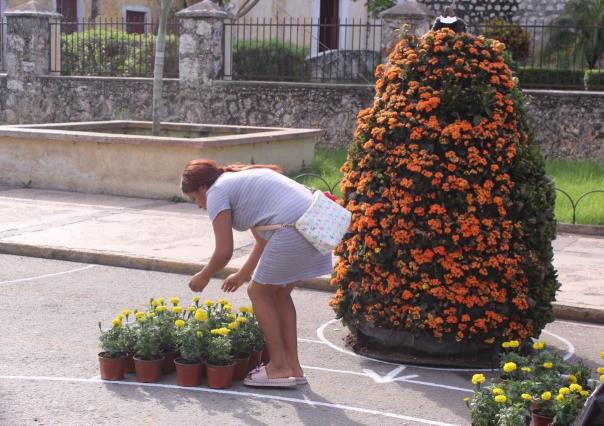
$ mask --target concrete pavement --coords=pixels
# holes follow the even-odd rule
[[[40,257],[188,274],[196,273],[210,257],[214,246],[212,227],[206,214],[191,203],[177,203],[166,200],[155,200],[9,187],[0,187],[0,253]],[[556,317],[584,321],[604,322],[604,237],[560,233],[554,243],[555,263],[562,287],[558,295],[555,309]],[[253,244],[252,234],[235,232],[235,249],[233,257],[223,274],[230,273],[242,265]],[[301,284],[308,288],[330,290],[326,276]]]

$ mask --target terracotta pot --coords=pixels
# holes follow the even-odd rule
[[[100,376],[102,380],[121,380],[124,378],[125,370],[125,357],[112,358],[104,356],[106,352],[100,352],[98,356],[100,368]]]
[[[233,380],[237,381],[241,381],[245,379],[249,371],[249,361],[250,357],[249,356],[242,358],[235,358],[235,365],[233,375]]]
[[[190,363],[184,362],[185,360],[181,358],[178,358],[174,361],[176,373],[176,381],[179,386],[188,387],[198,386],[201,384],[202,378],[201,374],[203,365],[201,362],[195,363]]]
[[[270,361],[270,354],[267,346],[265,346],[262,352],[261,361],[263,364],[267,365]]]
[[[174,372],[175,372],[175,366],[174,362],[177,357],[178,359],[179,353],[175,351],[173,351],[165,354],[162,366],[162,374],[170,374]]]
[[[133,354],[128,354],[125,359],[125,374],[130,374],[135,372],[134,362],[133,358]]]
[[[538,413],[533,411],[532,414],[532,425],[535,426],[549,426],[552,424],[553,418],[549,416],[542,415]]]
[[[156,360],[142,360],[134,357],[135,370],[136,376],[137,381],[144,383],[148,383],[159,382],[161,378],[162,370],[162,365],[164,358]]]
[[[225,366],[221,366],[206,364],[207,372],[207,380],[209,388],[219,389],[223,389],[232,387],[232,381],[235,363]]]
[[[257,350],[259,351],[253,351],[250,355],[248,367],[249,371],[253,370],[255,368],[260,364],[262,356],[262,350]]]

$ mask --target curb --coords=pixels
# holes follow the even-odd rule
[[[96,251],[79,251],[66,248],[62,248],[14,243],[0,242],[0,254],[14,255],[101,265],[187,275],[193,275],[203,268],[204,264],[198,263],[182,262],[158,258],[146,257],[141,257]],[[553,303],[554,318],[559,319],[604,324],[604,309],[600,309],[582,305]],[[308,289],[333,293],[334,289],[329,283],[329,277],[320,277],[312,279],[300,281],[298,287]],[[239,268],[227,265],[223,270],[216,274],[214,278],[225,278],[232,273],[236,272]]]
[[[563,233],[583,235],[600,236],[604,236],[604,226],[594,225],[584,225],[561,223],[557,223],[557,232]]]

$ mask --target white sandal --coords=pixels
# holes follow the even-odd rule
[[[272,378],[272,379],[267,376],[266,367],[264,366],[260,366],[249,373],[247,377],[244,379],[243,384],[247,386],[256,387],[276,387],[289,388],[294,387],[298,384],[294,377],[282,378]]]

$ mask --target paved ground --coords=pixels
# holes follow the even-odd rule
[[[15,188],[0,187],[0,253],[18,254],[160,270],[171,272],[193,272],[211,257],[214,244],[211,224],[206,214],[190,203],[174,203],[168,201]],[[601,272],[604,264],[604,237],[560,234],[555,242],[555,263],[562,286],[558,296],[558,312],[570,313],[566,318],[585,319],[589,316],[604,323],[604,277]],[[236,268],[244,262],[253,244],[252,234],[235,232],[235,251],[229,267]],[[306,283],[325,288],[328,280],[324,279]]]
[[[256,390],[237,385],[227,391],[215,391],[204,386],[193,389],[175,387],[173,376],[166,376],[159,385],[138,384],[131,379],[121,384],[101,382],[98,378],[97,352],[98,320],[108,323],[115,314],[125,308],[143,307],[149,297],[178,296],[184,301],[192,296],[187,287],[189,276],[0,254],[0,322],[2,326],[0,350],[0,425],[45,425],[196,424],[383,425],[469,425],[463,397],[471,394],[470,378],[474,371],[457,371],[420,368],[383,363],[359,357],[343,348],[342,340],[346,332],[333,318],[333,313],[327,305],[329,293],[303,289],[295,290],[294,297],[298,310],[301,359],[311,386],[290,390]],[[543,338],[571,357],[579,356],[591,365],[596,365],[604,340],[604,326],[558,321],[548,326]],[[236,306],[249,303],[245,291],[241,289],[229,297]],[[220,298],[219,282],[214,280],[203,297]]]

